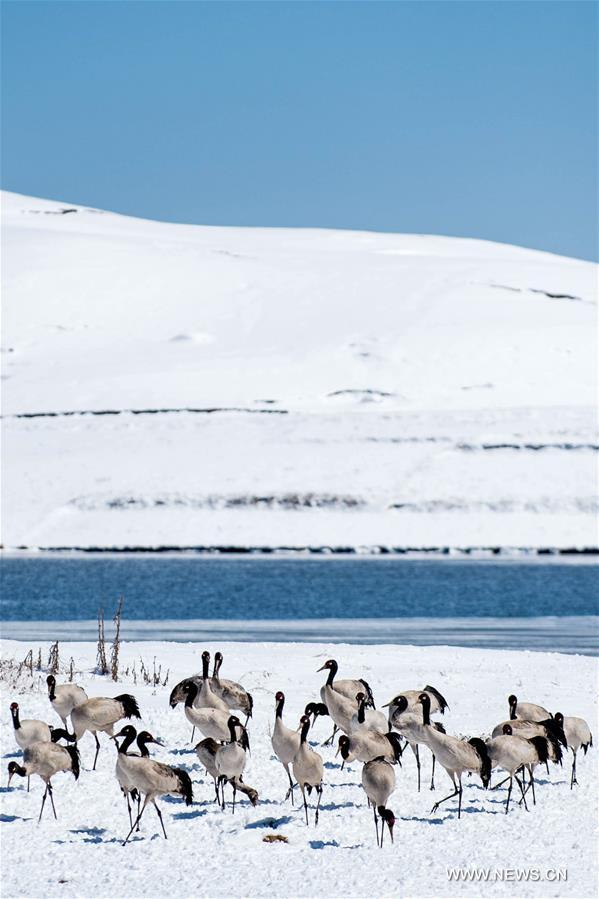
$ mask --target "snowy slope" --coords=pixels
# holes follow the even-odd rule
[[[123,644],[121,668],[140,667],[140,655],[151,670],[153,658],[170,672],[166,688],[134,684],[131,672],[118,683],[86,673],[95,665],[96,644],[61,644],[61,663],[66,667],[72,654],[79,681],[93,697],[132,692],[140,704],[143,725],[166,744],[155,748],[158,759],[190,770],[196,802],[188,808],[179,800],[160,800],[169,840],[163,840],[155,812],[150,808],[139,835],[124,849],[120,844],[128,829],[126,808],[114,776],[115,750],[103,735],[97,772],[90,771],[95,744],[89,733],[80,741],[83,769],[78,783],[65,774],[55,777],[56,823],[47,807],[40,825],[36,824],[43,788],[35,777],[28,795],[25,782],[15,777],[10,792],[1,787],[2,896],[119,897],[209,896],[286,897],[441,896],[594,897],[597,892],[595,832],[597,809],[597,748],[578,761],[578,786],[569,790],[570,758],[560,767],[537,771],[537,804],[527,812],[516,804],[504,815],[505,789],[483,792],[478,778],[464,778],[463,814],[459,821],[453,800],[432,814],[431,805],[450,792],[448,775],[438,770],[435,793],[429,792],[430,755],[423,749],[423,791],[417,792],[415,760],[407,750],[389,804],[397,818],[394,844],[376,849],[372,814],[360,785],[361,765],[354,763],[342,770],[332,748],[320,748],[326,765],[320,824],[306,828],[301,810],[283,801],[287,785],[285,772],[273,757],[268,733],[274,719],[274,693],[282,689],[286,695],[285,720],[295,726],[307,700],[317,697],[324,676],[315,672],[331,655],[339,660],[340,675],[366,677],[379,705],[403,689],[431,684],[442,691],[450,705],[443,722],[450,734],[484,735],[507,716],[507,696],[512,693],[556,711],[585,717],[597,736],[595,701],[597,660],[581,656],[430,647],[227,644],[207,646],[224,652],[223,674],[243,683],[254,695],[256,711],[249,727],[252,749],[244,780],[259,791],[260,801],[254,809],[244,798],[234,816],[215,807],[212,787],[190,746],[190,728],[180,707],[169,709],[169,690],[181,678],[198,670],[203,645],[157,643]],[[39,718],[60,726],[47,700],[44,671],[23,677],[16,688],[3,684],[0,732],[5,776],[8,759],[17,756],[8,706],[16,698],[23,717]],[[538,871],[539,881],[453,883],[448,880],[447,867]],[[22,661],[30,645],[4,640],[1,658]],[[330,734],[330,720],[320,719],[312,736],[319,744]],[[289,843],[265,844],[262,837],[273,832],[288,837]],[[545,877],[567,868],[567,881],[552,882]]]
[[[597,443],[594,412],[596,268],[589,263],[489,242],[440,237],[311,230],[220,228],[163,224],[3,193],[3,396],[5,468],[3,542],[5,546],[548,546],[595,546],[593,482]],[[112,414],[47,416],[67,412]]]

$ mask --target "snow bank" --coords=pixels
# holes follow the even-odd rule
[[[338,658],[341,675],[366,677],[379,705],[401,690],[434,684],[451,705],[444,722],[450,734],[482,735],[507,716],[507,697],[511,692],[554,710],[587,718],[596,737],[596,661],[587,657],[435,647],[278,644],[219,644],[206,647],[224,652],[223,675],[242,682],[255,696],[255,716],[251,723],[252,753],[244,779],[261,793],[257,808],[241,802],[234,816],[220,811],[212,801],[213,790],[189,744],[189,727],[180,706],[171,711],[167,697],[175,681],[199,669],[203,645],[156,643],[122,645],[122,669],[155,662],[170,670],[167,687],[133,685],[131,673],[117,684],[87,673],[76,676],[92,695],[116,695],[125,689],[137,695],[145,727],[167,744],[155,757],[188,768],[194,781],[195,803],[189,809],[180,801],[161,801],[169,841],[159,836],[157,816],[145,818],[141,834],[125,849],[119,845],[127,830],[127,814],[114,777],[115,750],[103,736],[97,772],[90,771],[95,743],[89,734],[80,743],[84,768],[78,783],[61,774],[55,780],[56,823],[47,812],[39,828],[36,821],[43,788],[35,777],[29,795],[22,780],[12,790],[1,789],[3,896],[160,897],[176,895],[273,897],[310,896],[596,896],[597,889],[594,833],[597,809],[596,748],[578,762],[579,787],[569,790],[569,761],[548,776],[539,771],[536,807],[503,814],[504,791],[484,792],[477,781],[465,778],[464,815],[459,822],[451,801],[431,816],[432,802],[449,792],[447,775],[440,771],[435,792],[417,792],[414,760],[408,750],[398,774],[398,788],[389,803],[397,818],[395,845],[376,849],[373,824],[360,783],[360,764],[341,770],[331,748],[320,749],[325,760],[325,785],[319,826],[306,828],[301,811],[283,802],[287,776],[272,756],[269,738],[277,689],[286,692],[285,717],[289,724],[297,721],[306,701],[316,697],[324,676],[315,672],[328,656]],[[1,733],[4,765],[16,754],[8,703],[17,698],[24,717],[38,717],[57,724],[47,699],[43,673],[33,678],[22,676],[19,687],[3,690]],[[566,882],[451,883],[446,868],[459,866],[495,869],[568,869]],[[72,653],[76,667],[88,672],[95,664],[95,644],[75,643],[61,647],[61,663],[66,666]],[[7,640],[2,644],[2,658],[23,659],[30,645]],[[272,832],[287,836],[289,843],[265,844],[262,837]],[[329,734],[329,723],[321,718],[314,734],[319,742]],[[424,784],[429,774],[429,757],[424,760]]]
[[[4,546],[237,546],[586,547],[596,545],[594,467],[598,445],[594,412],[596,267],[588,263],[506,245],[444,237],[307,230],[197,227],[158,223],[7,193],[3,195],[3,370],[5,486]]]

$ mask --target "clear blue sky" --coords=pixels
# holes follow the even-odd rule
[[[597,257],[597,6],[591,2],[213,2],[18,2],[3,2],[3,185],[6,189],[166,220],[214,224],[314,226],[464,235],[520,244],[586,258]]]

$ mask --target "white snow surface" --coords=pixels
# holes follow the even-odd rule
[[[3,192],[3,375],[4,455],[3,545],[8,547],[239,546],[583,547],[597,545],[595,521],[596,397],[596,266],[582,261],[486,241],[430,236],[318,230],[207,227],[159,223]],[[27,413],[95,412],[120,414],[22,418]]]
[[[274,720],[274,693],[285,691],[284,720],[295,726],[307,700],[316,699],[325,675],[315,672],[329,656],[339,661],[339,676],[363,677],[371,684],[378,705],[402,690],[433,684],[450,702],[443,721],[449,733],[468,736],[489,734],[494,725],[508,717],[506,696],[515,691],[521,700],[537,702],[553,711],[585,717],[597,738],[596,693],[597,661],[583,656],[434,647],[224,643],[205,647],[224,654],[223,674],[242,683],[255,697],[255,713],[250,725],[252,751],[243,780],[257,789],[261,799],[254,809],[243,796],[234,815],[213,803],[213,787],[189,744],[190,730],[181,705],[172,711],[167,703],[171,687],[180,679],[198,671],[203,644],[123,643],[120,669],[156,664],[169,669],[168,686],[155,688],[133,683],[131,672],[117,683],[90,673],[95,664],[96,644],[74,643],[60,646],[63,671],[73,655],[78,681],[92,697],[134,693],[143,716],[138,724],[166,743],[153,757],[188,770],[194,783],[194,804],[188,809],[181,800],[160,800],[169,840],[163,840],[155,813],[149,809],[140,832],[125,849],[120,845],[128,830],[127,811],[114,776],[115,748],[103,734],[97,772],[91,771],[95,743],[89,733],[81,740],[82,770],[78,783],[69,775],[58,775],[53,782],[58,821],[47,807],[39,827],[36,822],[44,787],[35,776],[28,795],[25,781],[15,776],[11,789],[0,788],[3,897],[163,897],[168,895],[221,897],[420,896],[559,896],[594,897],[597,893],[595,842],[598,791],[596,746],[578,760],[578,786],[569,790],[570,756],[549,774],[537,771],[537,804],[527,812],[515,803],[507,817],[504,813],[505,789],[484,792],[477,778],[465,778],[462,820],[452,799],[432,815],[431,804],[450,792],[448,776],[439,769],[436,792],[429,792],[430,756],[423,750],[423,791],[417,793],[415,762],[409,749],[397,774],[397,788],[388,803],[396,814],[395,844],[376,848],[372,815],[361,786],[361,764],[354,763],[341,770],[332,748],[317,746],[325,761],[325,783],[319,825],[306,827],[302,809],[283,801],[287,787],[286,773],[273,756],[268,733]],[[40,718],[60,727],[47,699],[44,673],[22,674],[16,687],[3,683],[1,734],[4,767],[18,754],[9,711],[9,701],[18,700],[22,718]],[[456,883],[448,881],[447,867],[537,870],[545,877],[547,872],[567,868],[567,881]],[[23,660],[30,644],[7,640],[2,642],[2,659]],[[330,719],[319,719],[311,738],[319,744],[330,734]],[[261,841],[270,832],[287,836],[289,843],[266,844]],[[42,644],[44,662],[50,644]]]

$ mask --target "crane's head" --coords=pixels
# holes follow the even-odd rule
[[[513,731],[512,726],[508,724],[504,724],[502,731],[503,735],[512,735]]]
[[[278,691],[275,696],[275,699],[277,703],[284,702],[285,698],[284,693],[280,691]]]
[[[393,830],[396,820],[394,815],[392,811],[380,805],[377,810],[383,822],[387,824],[392,842],[393,842]]]
[[[9,788],[12,777],[16,774],[25,777],[27,773],[25,768],[18,765],[15,761],[11,761],[8,766],[8,770],[9,776],[7,787]]]
[[[320,671],[326,670],[330,670],[334,668],[336,669],[337,667],[337,662],[333,659],[329,659],[318,669],[318,673]]]

